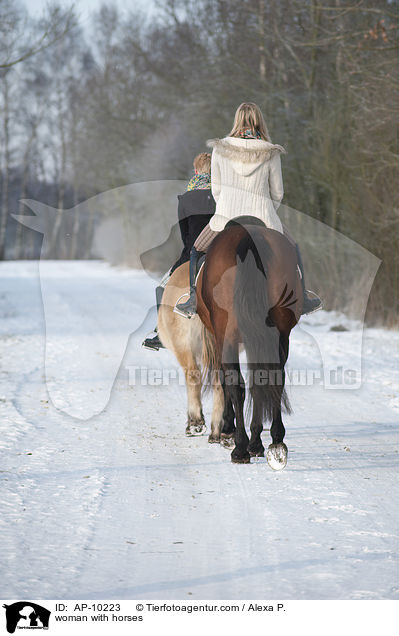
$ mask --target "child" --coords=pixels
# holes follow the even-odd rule
[[[211,153],[201,153],[195,157],[193,164],[195,173],[189,182],[185,193],[178,196],[178,218],[181,235],[184,247],[180,256],[169,272],[163,279],[156,289],[157,310],[159,310],[164,289],[169,278],[175,269],[190,259],[190,253],[197,238],[214,214],[216,205],[211,192]],[[142,344],[146,348],[157,351],[163,347],[155,328],[155,336],[146,338]]]

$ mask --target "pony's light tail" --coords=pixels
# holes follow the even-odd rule
[[[238,326],[243,344],[246,352],[249,377],[250,395],[255,403],[262,419],[272,420],[275,409],[282,407],[286,412],[290,412],[289,400],[283,387],[283,374],[285,359],[281,336],[278,330],[269,319],[270,306],[267,287],[267,268],[272,256],[272,251],[268,243],[260,232],[256,232],[256,246],[252,236],[248,233],[240,242],[237,248],[237,269],[234,294],[234,307]]]
[[[202,370],[202,386],[205,394],[219,378],[220,361],[217,352],[215,337],[206,328],[202,322],[201,325],[202,356],[201,366]]]

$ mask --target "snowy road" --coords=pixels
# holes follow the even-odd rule
[[[152,304],[154,282],[141,273],[112,269],[101,263],[43,263],[42,277],[52,281],[46,297],[48,325],[47,375],[53,400],[73,412],[75,418],[55,408],[48,395],[45,379],[45,323],[37,263],[0,263],[1,463],[1,598],[176,599],[399,599],[399,451],[399,333],[369,328],[363,338],[363,386],[356,390],[326,390],[319,384],[289,387],[294,414],[285,418],[289,453],[287,470],[275,474],[263,460],[249,465],[232,465],[228,451],[201,438],[185,438],[185,390],[176,379],[168,386],[142,385],[131,367],[171,370],[178,368],[169,352],[152,353],[139,347],[144,336],[153,325],[153,312],[127,342],[126,322],[141,317]],[[320,311],[295,329],[292,339],[289,367],[317,369],[320,365],[317,337],[345,368],[350,366],[358,326],[335,315]],[[93,319],[102,328],[101,316],[107,317],[103,351],[93,350]],[[108,402],[107,377],[118,370],[109,401],[102,413],[86,420],[88,407]],[[330,331],[331,326],[346,324],[347,331]],[[206,401],[205,414],[209,422],[210,402]],[[63,371],[55,378],[57,363]],[[263,434],[265,446],[269,442],[268,433]]]

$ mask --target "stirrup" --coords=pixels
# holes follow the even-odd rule
[[[190,319],[196,314],[196,310],[190,315],[186,313],[185,313],[179,309],[179,305],[182,298],[188,296],[188,301],[185,302],[189,301],[191,297],[190,293],[186,292],[180,296],[175,305],[173,311],[175,313],[186,319]]]
[[[148,350],[155,351],[159,351],[159,349],[164,348],[165,348],[161,341],[160,340],[159,335],[157,329],[155,329],[147,335],[147,336],[142,343],[142,347]],[[153,341],[157,339],[159,343],[154,343]],[[155,333],[155,335],[151,337],[150,336],[151,333]]]
[[[146,344],[147,340],[150,340],[148,339],[147,339],[142,342],[142,347],[148,350],[153,351],[159,351],[160,348],[165,348],[159,346]]]
[[[316,293],[311,290],[306,290],[306,295],[308,296],[309,300],[319,300],[320,304],[314,309],[302,314],[303,315],[309,315],[318,311],[319,310],[323,309],[323,302],[322,300]]]

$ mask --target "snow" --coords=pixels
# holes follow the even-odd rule
[[[375,328],[362,331],[362,326],[334,312],[320,312],[302,319],[291,337],[289,369],[321,372],[322,357],[345,369],[357,368],[359,333],[362,340],[361,388],[325,388],[322,381],[290,382],[289,391],[294,413],[285,417],[288,464],[283,472],[273,472],[263,458],[248,465],[232,465],[227,449],[207,443],[207,437],[188,438],[184,436],[186,399],[174,357],[167,351],[156,353],[141,349],[141,341],[154,325],[153,293],[155,284],[145,273],[114,268],[99,262],[41,262],[27,262],[0,263],[0,337],[1,381],[0,397],[1,499],[1,598],[180,599],[399,599],[398,437],[399,427],[399,332]],[[209,424],[211,403],[207,397],[204,410]],[[263,433],[265,447],[270,443],[269,433]],[[339,325],[347,331],[329,331]]]

